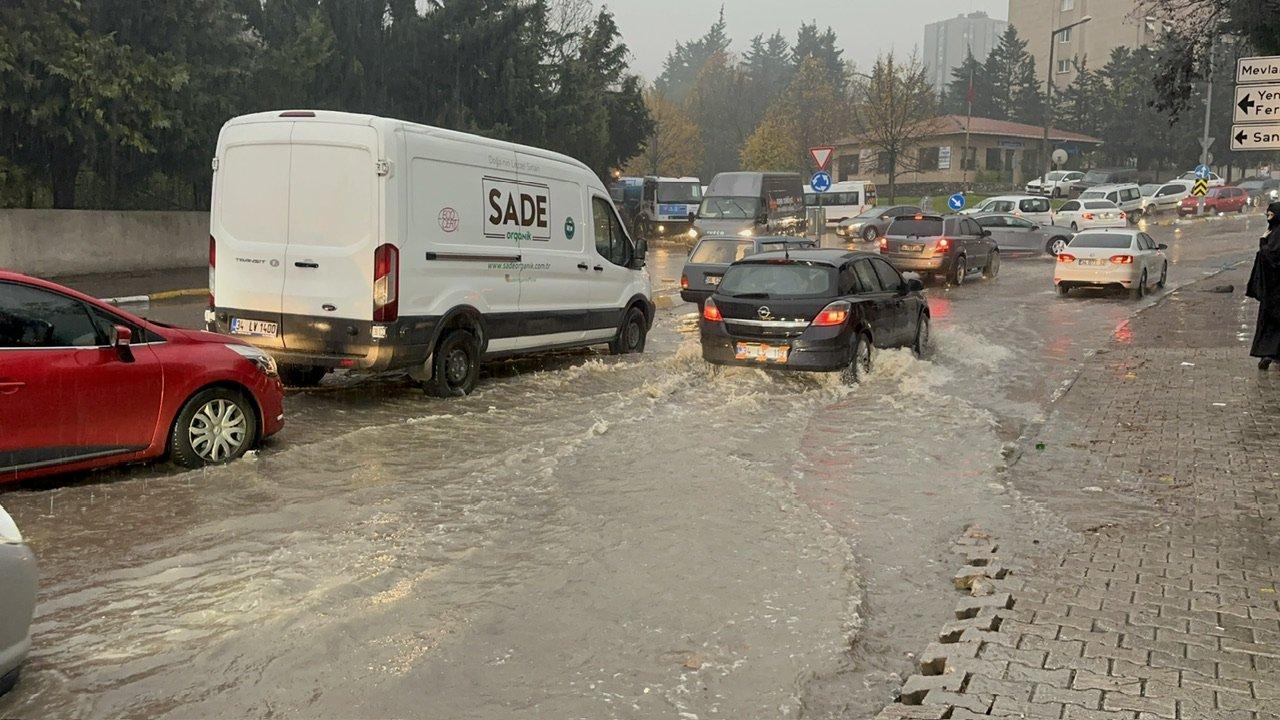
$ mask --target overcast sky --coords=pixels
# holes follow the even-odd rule
[[[729,32],[734,42],[732,50],[740,54],[755,35],[780,31],[793,42],[800,22],[816,21],[823,28],[829,25],[835,29],[845,51],[844,57],[866,70],[880,52],[891,50],[908,53],[921,45],[924,24],[973,11],[985,11],[993,18],[1007,19],[1008,0],[723,0]],[[631,50],[635,70],[651,81],[661,72],[662,62],[675,43],[700,36],[716,19],[722,0],[603,0],[617,18],[625,42]]]

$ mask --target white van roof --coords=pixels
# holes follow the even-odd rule
[[[1104,192],[1104,193],[1122,189],[1140,187],[1135,183],[1117,183],[1113,184],[1098,185],[1088,188],[1084,191],[1085,193],[1092,192]]]
[[[398,130],[420,133],[459,140],[466,140],[559,162],[567,163],[594,175],[593,171],[582,162],[569,156],[539,148],[457,131],[372,115],[322,110],[295,109],[291,110],[276,110],[244,115],[232,118],[224,124],[224,128],[233,126],[277,122],[293,122],[312,119],[327,123],[362,125],[373,127],[382,134],[388,135]]]

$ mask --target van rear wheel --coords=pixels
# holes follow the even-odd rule
[[[280,365],[279,370],[280,378],[284,385],[291,387],[312,387],[319,385],[324,376],[329,372],[328,368],[322,366],[300,365]]]
[[[644,313],[637,308],[633,307],[627,311],[624,321],[616,338],[610,342],[610,353],[616,355],[643,353],[647,336],[647,323]]]
[[[438,346],[432,358],[432,375],[425,388],[428,393],[440,397],[457,397],[467,395],[473,391],[478,381],[480,353],[479,344],[474,334],[468,331],[459,329],[448,332]]]

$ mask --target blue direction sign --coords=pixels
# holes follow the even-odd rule
[[[950,196],[947,202],[949,208],[953,211],[959,211],[964,209],[966,205],[966,196],[962,193],[957,193],[951,196]]]
[[[1201,164],[1195,170],[1195,178],[1203,180],[1207,180],[1211,179],[1211,169],[1206,165]]]
[[[817,171],[812,177],[810,185],[816,193],[824,193],[831,189],[832,183],[832,179],[829,173],[825,171]]]

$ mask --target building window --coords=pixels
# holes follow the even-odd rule
[[[1072,60],[1058,60],[1056,70],[1057,74],[1066,74],[1070,72],[1072,68]]]
[[[1059,33],[1059,43],[1064,44],[1069,43],[1071,40],[1073,28],[1068,27]]]
[[[1001,170],[1003,164],[1002,151],[997,148],[987,148],[985,166],[987,170]]]
[[[1061,11],[1065,12],[1074,10],[1075,6],[1075,0],[1061,0],[1060,7]]]
[[[886,151],[882,151],[877,154],[877,170],[881,173],[888,173],[890,162],[890,154]]]
[[[939,147],[923,147],[918,149],[918,171],[923,172],[935,171],[939,169]]]
[[[975,170],[976,168],[977,148],[972,147],[962,148],[962,158],[961,162],[962,166],[962,170]]]
[[[860,171],[860,154],[852,154],[839,157],[837,161],[839,180],[843,181],[855,178]]]

